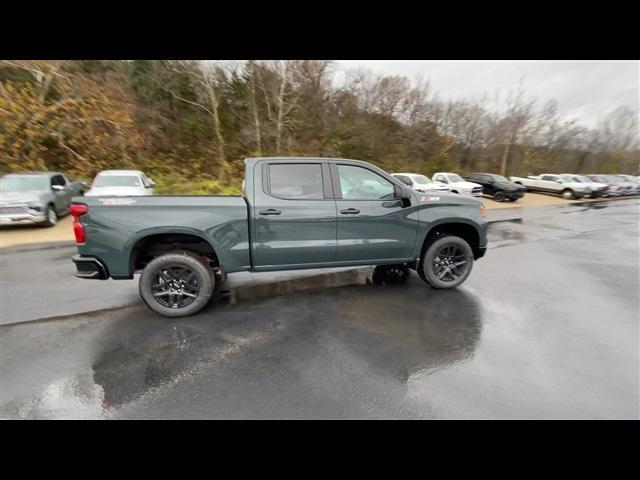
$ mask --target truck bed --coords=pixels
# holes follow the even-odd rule
[[[137,243],[150,235],[167,233],[193,235],[209,242],[219,254],[221,260],[229,271],[238,271],[250,268],[248,221],[248,204],[243,196],[168,196],[155,195],[130,197],[75,197],[72,203],[88,205],[88,213],[80,217],[80,221],[86,228],[86,242],[78,246],[80,255],[94,257],[109,265],[111,278],[131,278],[133,271],[131,258]]]

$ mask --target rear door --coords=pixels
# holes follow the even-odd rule
[[[283,162],[274,160],[257,163],[254,172],[254,205],[252,205],[252,216],[254,224],[254,237],[252,241],[253,265],[256,270],[299,268],[335,261],[337,246],[336,236],[337,232],[336,203],[333,194],[328,163],[320,161]]]
[[[374,171],[363,166],[358,166],[331,162],[331,169],[337,209],[337,235],[338,247],[336,261],[341,262],[350,262],[373,261],[381,262],[404,261],[411,256],[416,240],[418,223],[407,218],[412,209],[401,207],[401,201],[394,196],[394,184]]]

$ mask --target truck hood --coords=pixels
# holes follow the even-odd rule
[[[566,182],[561,185],[576,190],[592,190],[593,188],[591,184],[584,183],[578,182]]]
[[[45,198],[48,194],[47,192],[35,191],[8,192],[2,191],[0,194],[0,204],[19,204],[31,202],[35,202],[44,203]]]
[[[430,204],[435,203],[453,205],[468,205],[479,206],[481,205],[481,201],[475,198],[470,197],[443,191],[433,191],[425,193],[414,192],[417,198],[419,204]]]
[[[608,188],[608,185],[603,183],[597,182],[584,182],[584,184],[589,186],[593,189],[601,189]]]
[[[84,194],[87,196],[137,196],[146,195],[147,193],[144,188],[136,187],[92,187],[89,191]]]
[[[453,186],[460,188],[472,190],[474,188],[478,187],[482,187],[481,185],[473,182],[465,181],[462,181],[458,182],[452,182],[448,185]]]
[[[510,191],[525,190],[527,189],[523,186],[512,182],[495,182],[493,185],[503,190]]]

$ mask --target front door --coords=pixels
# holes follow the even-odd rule
[[[333,197],[328,163],[322,162],[284,162],[272,161],[256,165],[255,178],[254,204],[252,208],[252,217],[254,222],[253,261],[255,270],[303,268],[317,264],[329,263],[335,260],[337,246],[336,235],[337,228],[336,213],[336,203]]]
[[[62,175],[55,175],[51,178],[51,182],[52,188],[55,184],[55,186],[63,187],[63,190],[54,190],[54,204],[58,215],[66,214],[69,208],[73,192],[70,185]]]
[[[365,167],[335,163],[331,167],[336,192],[337,220],[337,235],[338,247],[336,261],[343,262],[378,261],[382,262],[401,261],[410,258],[416,242],[418,223],[408,218],[411,212],[410,208],[402,208],[400,200],[394,197],[394,184],[374,171]]]

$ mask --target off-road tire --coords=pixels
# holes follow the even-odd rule
[[[422,280],[435,289],[449,289],[457,287],[466,281],[473,267],[474,257],[472,247],[462,238],[454,235],[446,234],[435,235],[428,239],[424,246],[417,271]],[[440,250],[449,245],[460,250],[464,257],[466,267],[462,273],[457,279],[446,281],[437,277],[434,267],[435,257],[439,254]]]
[[[210,300],[215,287],[215,276],[207,261],[196,254],[188,251],[172,251],[156,257],[144,268],[139,281],[139,292],[142,299],[149,308],[160,315],[174,318],[192,315],[202,310]],[[160,303],[153,295],[154,281],[160,272],[168,268],[183,268],[194,274],[198,290],[196,296],[188,305],[171,308]]]

